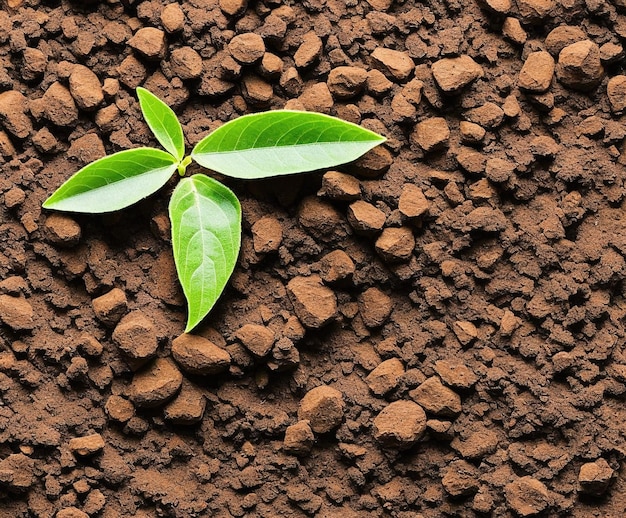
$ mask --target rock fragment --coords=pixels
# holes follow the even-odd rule
[[[551,502],[551,498],[547,488],[542,482],[529,476],[524,476],[506,485],[504,489],[506,501],[509,507],[521,517],[535,516],[547,509]]]
[[[461,412],[461,399],[459,395],[447,387],[444,386],[438,378],[433,376],[429,378],[409,393],[410,397],[429,413],[439,416],[450,417],[454,417]]]
[[[385,171],[387,171],[393,162],[393,158],[389,150],[382,146],[377,146],[377,147],[369,151],[355,162],[352,165],[356,174],[365,178],[371,179],[380,177]]]
[[[34,327],[34,311],[32,306],[25,298],[21,297],[4,294],[0,294],[0,321],[15,331],[32,330]]]
[[[92,307],[97,318],[104,324],[109,327],[115,326],[120,320],[127,310],[127,300],[124,291],[118,288],[114,288],[103,295],[92,300]]]
[[[322,41],[314,31],[309,31],[302,37],[302,41],[294,56],[294,60],[296,67],[301,69],[310,67],[317,61],[318,61],[322,53],[323,45]]]
[[[600,496],[606,492],[614,475],[614,471],[605,459],[601,458],[595,461],[583,464],[580,469],[578,477],[579,489],[580,492],[594,496]]]
[[[76,437],[70,440],[69,445],[70,451],[76,455],[82,457],[86,457],[94,455],[102,451],[105,446],[105,441],[99,433],[89,435],[80,437]]]
[[[216,345],[211,341],[203,337],[185,333],[176,338],[172,342],[172,356],[183,369],[191,374],[204,375],[213,375],[225,371],[230,366],[231,358],[229,353]]]
[[[320,82],[311,86],[306,87],[298,99],[307,111],[313,111],[321,113],[329,113],[334,104],[332,96],[325,82]]]
[[[311,328],[320,328],[334,319],[337,313],[337,301],[334,292],[322,284],[321,277],[314,275],[309,277],[296,277],[289,282],[287,286],[287,290],[297,316],[304,326]]]
[[[182,375],[176,366],[171,360],[163,358],[157,358],[149,367],[135,374],[129,388],[129,397],[136,406],[144,408],[151,408],[160,406],[174,397],[181,387],[183,379]]]
[[[253,239],[253,246],[256,253],[270,253],[278,251],[282,242],[283,232],[281,223],[275,218],[271,216],[267,216],[261,218],[254,223],[251,228]]]
[[[27,100],[25,96],[16,90],[11,90],[0,93],[0,123],[10,134],[19,139],[24,139],[28,137],[32,130],[32,124],[30,119],[26,113],[28,108],[27,104]]]
[[[115,328],[112,334],[112,339],[124,355],[133,370],[137,369],[155,356],[158,348],[158,341],[155,328],[153,323],[145,314],[140,311],[133,311],[122,318]]]
[[[466,54],[455,58],[444,58],[432,64],[432,73],[437,84],[442,91],[449,94],[454,94],[460,92],[463,88],[484,75],[482,67]]]
[[[309,391],[303,398],[300,403],[298,411],[298,419],[301,421],[308,420],[311,428],[315,433],[327,433],[340,425],[343,419],[345,406],[342,393],[331,387],[324,384]]]
[[[385,228],[375,243],[375,248],[378,254],[388,263],[395,263],[408,260],[412,256],[415,245],[415,239],[412,230],[408,227],[405,226],[401,227],[391,227]]]
[[[97,108],[104,100],[104,95],[100,81],[94,72],[86,66],[80,65],[75,65],[69,78],[69,90],[78,107],[86,111],[91,111]]]
[[[197,78],[201,76],[203,71],[203,62],[201,57],[195,50],[188,46],[183,47],[173,50],[170,57],[170,64],[172,72],[183,81]]]
[[[339,99],[350,99],[360,94],[365,87],[368,77],[368,72],[362,68],[354,66],[339,66],[331,70],[328,76],[327,83],[329,89],[333,96]]]
[[[599,47],[593,42],[589,40],[583,40],[565,47],[559,54],[556,70],[557,79],[564,85],[571,88],[584,91],[590,90],[596,87],[600,82],[604,75],[604,69],[601,63]]]
[[[550,86],[554,73],[555,67],[555,63],[553,58],[548,52],[542,51],[533,52],[528,55],[520,72],[518,83],[519,87],[530,92],[541,93],[547,91]]]
[[[407,449],[413,446],[423,435],[426,429],[426,415],[421,406],[412,401],[399,400],[390,404],[383,409],[373,421],[373,431],[375,439],[384,447],[401,450]]]
[[[377,47],[371,55],[372,63],[373,67],[384,73],[389,79],[401,82],[408,79],[415,69],[415,65],[408,53],[390,49]]]
[[[433,117],[422,121],[417,124],[414,131],[411,135],[411,140],[421,147],[426,153],[438,150],[447,146],[450,136],[450,130],[445,119],[441,117]]]
[[[234,59],[235,59],[240,63],[247,65],[253,64],[262,58],[265,52],[265,44],[262,37],[254,33],[243,33],[232,38],[228,45],[228,50]]]
[[[475,494],[479,487],[479,472],[477,468],[471,464],[463,460],[452,461],[447,468],[442,479],[442,484],[446,492],[453,497],[462,497]]]
[[[274,332],[269,328],[265,326],[257,324],[246,324],[237,331],[236,330],[235,336],[255,357],[262,358],[268,355],[272,348],[276,339]]]
[[[365,381],[368,386],[373,393],[379,396],[381,396],[393,390],[397,387],[399,378],[403,375],[405,371],[403,363],[398,358],[391,358],[382,362],[373,370],[369,374],[366,378]]]
[[[133,37],[128,40],[128,45],[133,49],[150,61],[158,61],[164,59],[167,48],[167,44],[165,32],[159,29],[152,27],[145,27],[138,30]]]
[[[304,455],[308,453],[313,445],[315,440],[313,432],[308,421],[304,420],[291,425],[286,429],[283,444],[283,450],[294,455]]]
[[[380,327],[384,324],[391,313],[393,308],[393,302],[390,297],[376,287],[371,287],[361,294],[358,299],[359,313],[365,325],[370,328]]]

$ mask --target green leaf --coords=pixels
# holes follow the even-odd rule
[[[174,191],[169,207],[171,223],[173,252],[178,276],[188,303],[188,319],[185,332],[189,332],[200,323],[212,308],[224,289],[234,269],[240,248],[241,236],[241,209],[238,199],[227,187],[213,179],[201,174],[197,174],[180,181]]]
[[[161,145],[179,161],[183,159],[185,150],[183,133],[182,128],[175,114],[171,108],[148,90],[139,86],[136,90],[142,112],[145,119],[149,127]]]
[[[161,150],[149,148],[137,148],[119,152],[92,162],[77,172],[56,190],[43,204],[43,208],[69,212],[96,213],[112,212],[127,207],[152,194],[165,184],[177,168],[177,161],[172,155]]]
[[[193,149],[192,158],[203,166],[231,177],[253,179],[297,173],[332,167],[355,160],[368,151],[386,140],[380,135],[351,123],[324,114],[295,111],[279,110],[243,116],[225,124],[201,140]]]

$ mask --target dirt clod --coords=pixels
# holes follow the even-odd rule
[[[455,392],[443,385],[438,377],[430,377],[409,393],[410,397],[429,413],[437,416],[450,417],[454,417],[460,413],[462,409],[460,396]]]
[[[267,216],[256,221],[253,225],[251,229],[253,237],[253,244],[255,252],[260,253],[269,253],[279,251],[283,236],[283,231],[281,223],[275,217]]]
[[[583,493],[595,496],[600,496],[605,493],[614,475],[614,471],[605,459],[599,459],[596,461],[583,464],[580,468],[578,479],[580,490]]]
[[[475,466],[463,460],[458,460],[451,463],[444,475],[442,479],[442,484],[446,492],[453,497],[464,497],[476,493],[479,488],[479,483],[478,479],[479,473]]]
[[[408,53],[381,47],[377,47],[371,55],[372,63],[374,67],[382,72],[390,79],[399,82],[406,81],[413,73],[415,65]]]
[[[34,311],[32,306],[24,297],[0,294],[0,321],[16,331],[31,330],[34,328]]]
[[[171,360],[164,358],[157,358],[145,369],[135,374],[129,388],[129,398],[137,407],[150,408],[161,406],[174,397],[181,387],[183,379],[182,375],[176,366]]]
[[[156,355],[158,344],[156,332],[153,322],[145,315],[139,311],[133,311],[122,318],[115,328],[112,334],[112,339],[124,355],[132,368],[136,370],[147,362]]]
[[[399,380],[405,371],[403,363],[398,358],[392,358],[382,362],[374,369],[369,373],[365,380],[368,386],[373,393],[379,396],[381,396],[395,389],[398,385]]]
[[[590,40],[583,40],[567,46],[559,53],[558,62],[556,68],[556,75],[558,80],[564,85],[575,89],[584,90],[589,90],[595,88],[600,82],[604,75],[604,69],[601,63],[599,46]]]
[[[254,33],[245,33],[234,37],[228,44],[228,50],[233,57],[240,63],[249,65],[254,63],[262,58],[265,52],[265,44],[262,37]]]
[[[256,324],[246,324],[237,331],[235,335],[248,350],[255,356],[259,358],[262,358],[268,355],[272,348],[276,338],[274,332],[270,329],[268,327]]]
[[[329,432],[341,424],[344,418],[345,405],[342,393],[331,387],[324,384],[309,391],[300,402],[298,410],[298,419],[301,421],[308,421],[312,431],[316,433],[325,433]]]
[[[289,282],[287,286],[287,290],[295,310],[296,314],[303,325],[309,328],[318,328],[323,326],[332,320],[337,315],[337,304],[336,297],[332,290],[322,284],[321,278],[315,275],[308,277],[296,277]]]
[[[187,372],[194,374],[205,375],[210,375],[222,372],[228,368],[231,362],[231,358],[229,353],[209,340],[200,336],[189,334],[183,334],[172,340],[172,354],[177,363]]]
[[[395,401],[384,408],[373,421],[373,430],[374,436],[379,443],[387,448],[403,450],[411,447],[421,438],[426,429],[426,415],[421,406],[411,401]]]
[[[100,434],[92,434],[86,436],[78,437],[71,439],[69,443],[69,448],[71,452],[80,457],[86,457],[94,455],[102,451],[105,446],[105,442]]]
[[[463,88],[484,75],[483,68],[469,56],[464,55],[454,58],[445,58],[432,64],[432,72],[435,80],[440,89],[449,94],[454,94],[460,92]]]
[[[310,451],[314,443],[315,437],[308,421],[304,420],[291,425],[286,429],[283,444],[283,448],[286,452],[298,455],[305,455]]]
[[[127,310],[127,299],[124,291],[118,288],[114,288],[105,294],[95,298],[92,300],[92,304],[96,317],[104,324],[109,327],[114,327],[120,320]]]
[[[138,30],[133,37],[128,40],[128,45],[148,60],[153,61],[161,60],[165,57],[167,46],[166,36],[163,30],[152,27],[145,27]]]
[[[393,309],[393,303],[392,299],[378,288],[373,287],[368,289],[359,296],[358,302],[359,312],[364,323],[368,327],[373,328],[382,326],[387,320]]]
[[[512,510],[520,516],[524,517],[537,515],[548,508],[552,500],[548,490],[542,482],[529,476],[524,476],[506,485],[504,489],[507,503]]]

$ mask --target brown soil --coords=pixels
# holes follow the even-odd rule
[[[3,0],[0,15],[0,517],[351,517],[532,516],[623,517],[626,512],[626,408],[625,300],[624,145],[626,3],[622,0],[504,0],[415,2],[408,0],[225,0],[72,2],[68,0]],[[57,215],[42,211],[41,202],[76,169],[105,153],[155,143],[139,113],[134,87],[145,85],[177,110],[190,147],[210,130],[243,113],[286,107],[327,112],[386,134],[388,142],[357,163],[336,171],[249,183],[226,181],[242,199],[245,229],[238,267],[225,293],[195,337],[181,337],[186,312],[173,267],[166,208],[172,186],[128,211],[99,217]]]

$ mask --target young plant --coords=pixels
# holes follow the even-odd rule
[[[177,273],[188,304],[188,317],[185,333],[193,330],[211,310],[224,289],[235,267],[241,243],[241,209],[239,201],[230,189],[211,177],[201,174],[185,177],[186,169],[192,160],[209,169],[231,177],[246,179],[257,179],[304,172],[336,166],[356,159],[385,140],[382,136],[353,124],[325,115],[316,113],[280,110],[242,116],[221,126],[198,142],[189,156],[185,156],[185,146],[182,128],[173,110],[148,90],[137,87],[137,94],[143,115],[151,131],[165,150],[143,147],[118,152],[94,161],[77,172],[57,189],[42,205],[46,209],[83,213],[105,213],[123,209],[152,194],[165,185],[176,171],[183,178],[175,187],[169,205],[173,252]]]

